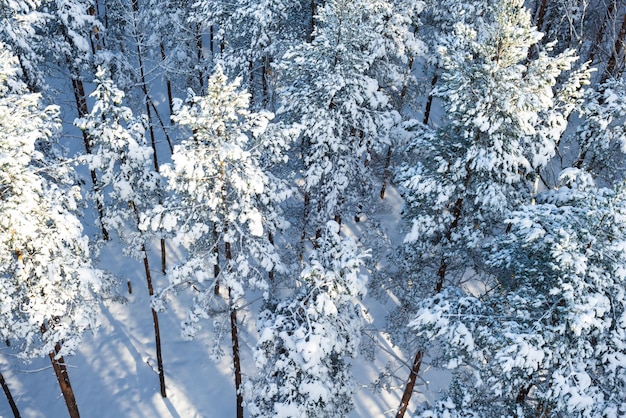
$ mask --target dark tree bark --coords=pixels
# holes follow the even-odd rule
[[[0,385],[2,388],[15,418],[20,418],[20,413],[18,408],[15,402],[8,386],[1,372],[0,375]]]
[[[231,300],[230,312],[231,332],[232,344],[233,360],[236,395],[236,414],[237,418],[244,418],[243,399],[243,395],[241,391],[242,381],[241,368],[239,352],[238,330],[237,325],[237,311]],[[229,290],[229,298],[230,296],[230,288]]]
[[[400,418],[404,417],[414,390],[415,384],[421,368],[423,353],[420,349],[416,355],[413,362],[410,374],[409,379],[405,387],[399,408],[397,413],[396,418]]]
[[[396,418],[403,418],[413,393],[414,388],[421,366],[423,355],[423,350],[418,350],[414,360],[398,411]],[[457,228],[461,217],[464,201],[463,197],[459,197],[452,208],[452,212],[454,219],[447,229],[444,236],[446,241],[450,241],[453,230]],[[443,253],[437,273],[438,278],[435,288],[435,294],[442,292],[448,267],[448,261]],[[468,166],[468,173],[464,180],[465,187],[471,180],[471,175]]]
[[[144,96],[144,100],[148,122],[148,127],[152,150],[153,150],[153,162],[156,173],[159,173],[159,166],[155,135],[152,122],[151,101],[148,92],[142,51],[143,37],[137,24],[139,12],[139,7],[138,0],[132,0],[133,18],[136,46],[140,76],[140,81],[142,92]],[[161,269],[164,274],[166,271],[166,255],[165,238],[160,238],[161,252]]]
[[[160,386],[160,393],[163,398],[167,397],[164,373],[164,369],[162,355],[162,350],[159,324],[157,312],[151,307],[155,337],[157,364]],[[144,255],[143,261],[147,283],[149,294],[151,298],[154,294],[154,291],[145,244],[142,244],[142,251]]]
[[[167,397],[164,373],[164,369],[162,355],[162,349],[158,314],[151,306],[151,310],[153,321],[153,325],[155,337],[155,341],[157,362],[157,367],[160,385],[160,393],[163,398]],[[145,243],[142,243],[141,248],[143,255],[143,262],[148,291],[150,298],[154,295],[154,290],[149,263],[148,255]],[[134,203],[130,201],[130,205],[135,214],[137,222],[139,222],[139,215]],[[131,289],[129,286],[129,292]]]
[[[77,70],[70,68],[70,74],[77,111],[78,117],[83,118],[90,114],[88,110],[84,85],[77,72]],[[109,241],[109,235],[104,225],[104,215],[102,198],[100,192],[100,187],[95,170],[90,170],[90,175],[94,189],[96,198],[96,205],[104,241]],[[91,139],[83,129],[82,134],[86,154],[91,154],[92,152]]]
[[[49,356],[63,396],[67,406],[70,418],[79,418],[80,416],[77,404],[65,363],[63,356],[57,357],[61,349],[61,344],[57,342],[54,349],[49,354]],[[45,323],[41,327],[42,333],[45,333],[47,329]]]

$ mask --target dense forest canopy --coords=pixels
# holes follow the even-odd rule
[[[366,323],[384,324],[375,331],[401,355],[404,367],[380,369],[373,393],[396,392],[399,403],[389,415],[488,417],[626,416],[626,40],[626,3],[622,0],[291,0],[200,0],[192,3],[167,0],[0,0],[0,336],[9,351],[25,361],[48,356],[70,415],[78,418],[80,405],[91,401],[75,396],[65,360],[81,346],[85,331],[98,328],[98,316],[132,292],[131,281],[115,275],[97,254],[113,247],[140,265],[150,304],[133,304],[131,310],[150,311],[160,395],[167,397],[168,358],[163,355],[159,320],[173,305],[185,307],[180,333],[186,340],[207,333],[214,343],[205,351],[208,360],[230,357],[236,417],[345,417],[354,409],[354,369],[381,350]],[[417,384],[429,366],[449,376],[447,390],[411,403],[412,395],[428,388]],[[15,417],[20,415],[7,378],[0,380]]]

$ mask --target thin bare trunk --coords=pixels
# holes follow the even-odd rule
[[[2,388],[15,418],[20,418],[20,413],[15,402],[8,386],[1,372],[0,374],[0,385]]]
[[[274,266],[272,266],[272,269],[268,272],[268,276],[272,284],[274,281],[274,276],[275,278],[274,271]],[[270,244],[274,247],[274,238],[272,232],[269,232],[268,230],[268,240]]]
[[[387,152],[385,161],[385,165],[383,177],[383,180],[380,192],[380,198],[384,200],[387,185],[388,179],[390,175],[390,164],[392,153],[392,145],[389,145]]]
[[[270,59],[264,55],[262,64],[263,68],[262,69],[262,83],[263,105],[266,109],[270,103],[269,90],[268,77],[270,69]]]
[[[170,117],[173,113],[173,98],[171,82],[169,76],[166,76],[166,88],[167,90],[168,102],[169,111]],[[160,50],[162,62],[165,63],[166,59],[165,47],[164,46],[163,42],[161,42],[160,45]]]
[[[196,30],[195,35],[197,51],[197,60],[198,72],[199,82],[201,89],[201,91],[204,90],[204,74],[202,70],[202,55],[203,44],[202,39],[201,24],[198,23],[196,26]]]
[[[605,37],[607,27],[609,26],[609,22],[613,19],[613,14],[615,10],[615,2],[611,1],[609,4],[600,27],[597,32],[596,37],[589,55],[588,61],[590,61],[593,63],[598,53],[602,53],[603,42],[602,42]]]
[[[317,12],[317,5],[316,0],[311,0],[310,7],[311,5],[311,12],[309,28],[308,41],[311,42],[313,41],[313,35],[315,28],[315,16]]]
[[[170,150],[170,154],[173,154],[173,146],[165,124],[152,100],[150,100],[150,104],[153,109],[161,127],[164,135],[168,144],[169,150]]]
[[[424,115],[423,122],[424,125],[428,125],[430,120],[431,109],[433,100],[433,96],[432,91],[434,88],[438,80],[438,76],[437,71],[436,69],[435,72],[431,81],[431,92],[428,97],[426,103]]]
[[[160,393],[163,398],[167,397],[164,373],[164,369],[162,355],[162,350],[160,334],[160,330],[157,312],[151,307],[151,311],[152,315],[155,338],[156,353],[157,361],[157,367],[160,385]],[[150,298],[154,295],[154,290],[149,263],[148,255],[145,243],[141,243],[141,249],[143,256],[143,262],[148,291]],[[132,201],[129,204],[133,211],[137,222],[137,228],[140,234],[142,233],[138,226],[139,224],[139,214],[135,205]],[[129,292],[132,290],[129,286]]]
[[[237,319],[237,311],[231,299],[230,304],[230,312],[231,334],[232,342],[233,360],[236,395],[236,413],[237,418],[244,418],[243,401],[243,396],[241,388],[242,384],[241,365],[240,361],[238,336]],[[229,299],[230,297],[230,288],[229,290]]]
[[[160,393],[163,398],[167,397],[164,373],[164,369],[162,355],[162,348],[160,334],[160,330],[157,312],[151,307],[155,337],[157,364],[160,386]],[[144,255],[143,261],[148,289],[150,297],[154,296],[154,291],[145,244],[142,244],[142,251]]]
[[[231,336],[232,342],[232,347],[236,397],[236,410],[237,418],[243,418],[244,414],[243,405],[242,382],[241,367],[238,336],[237,314],[237,310],[231,295],[231,289],[228,287],[228,293],[230,313]],[[225,257],[227,261],[229,270],[231,268],[230,264],[232,261],[232,254],[230,242],[225,242]]]
[[[543,28],[544,22],[547,6],[547,0],[542,0],[539,6],[539,8],[537,12],[536,23],[535,27],[536,26],[538,30],[543,32]]]

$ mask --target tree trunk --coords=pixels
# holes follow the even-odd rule
[[[597,32],[596,37],[589,54],[588,61],[594,63],[597,53],[602,53],[603,49],[603,42],[602,42],[605,37],[606,29],[609,25],[609,23],[612,19],[612,16],[615,10],[615,2],[610,1],[603,20],[599,29]]]
[[[231,290],[229,287],[228,292],[230,315],[230,320],[234,371],[236,395],[236,413],[237,418],[243,418],[244,414],[243,406],[242,381],[240,357],[239,352],[239,347],[236,308],[231,295]],[[228,265],[227,269],[231,268],[230,264],[232,261],[232,254],[230,242],[225,242],[225,255]]]
[[[77,73],[77,70],[70,69],[70,74],[77,110],[78,118],[84,118],[89,114],[83,82],[82,81]],[[104,225],[104,217],[102,197],[100,193],[100,187],[95,170],[90,170],[90,175],[95,193],[96,205],[104,241],[109,241],[109,235]],[[81,130],[85,148],[85,151],[88,155],[92,153],[91,140],[85,130]]]
[[[70,418],[79,418],[80,416],[77,404],[73,390],[71,386],[70,379],[64,361],[63,356],[57,359],[56,355],[60,350],[60,344],[57,343],[55,350],[50,352],[49,356],[60,387],[67,406]]]
[[[263,107],[267,109],[270,103],[269,90],[268,77],[270,70],[270,58],[265,55],[262,60],[262,83]]]
[[[383,180],[380,192],[380,198],[384,200],[387,185],[388,179],[390,175],[390,170],[389,170],[392,153],[392,145],[389,145],[386,156],[385,163],[384,173],[383,176]]]
[[[438,75],[436,71],[438,71],[436,69],[435,72],[431,81],[431,92],[428,97],[427,99],[423,121],[423,125],[428,125],[430,118],[431,110],[433,99],[432,88],[433,90],[438,80]]]
[[[543,28],[545,17],[547,6],[547,0],[542,0],[539,6],[539,8],[537,12],[536,23],[535,25],[539,31],[543,32]]]
[[[151,102],[148,92],[145,76],[145,71],[141,46],[143,42],[143,37],[137,23],[139,10],[138,0],[132,0],[134,32],[140,75],[140,81],[141,87],[144,97],[144,101],[146,109],[146,114],[148,121],[148,126],[152,150],[153,148],[153,162],[156,173],[159,173],[159,166],[155,135],[152,120],[152,116],[150,104]],[[162,272],[166,273],[166,254],[165,239],[161,238],[160,242],[161,248],[161,262]]]
[[[173,97],[171,83],[169,76],[166,76],[166,84],[168,100],[168,104],[170,116],[171,117],[173,113]],[[163,42],[161,42],[160,45],[160,50],[162,62],[165,63],[166,59],[165,47],[164,46]]]
[[[389,169],[392,153],[392,146],[390,145],[387,151],[383,176],[383,180],[380,192],[380,198],[384,200],[388,180],[390,173]],[[424,124],[427,126],[430,115],[430,111],[432,103],[432,94],[430,94],[427,99],[426,107],[424,117]],[[400,107],[404,100],[408,89],[408,85],[406,81],[402,88],[400,96]],[[431,82],[431,86],[434,87],[437,81],[437,74],[436,71]],[[410,71],[412,71],[414,64],[414,59],[412,56],[408,65]]]
[[[160,330],[157,312],[151,307],[151,311],[152,315],[155,338],[156,353],[157,361],[157,367],[160,385],[160,393],[163,398],[167,397],[164,373],[164,369],[162,355],[162,351],[160,334]],[[150,298],[154,295],[154,289],[151,274],[149,263],[148,254],[146,248],[145,243],[142,243],[141,248],[143,255],[143,262],[147,285]],[[139,215],[134,202],[130,201],[130,205],[135,215],[137,222],[137,228],[141,235],[138,225],[139,223]]]
[[[9,388],[1,372],[0,375],[0,387],[1,385],[15,418],[20,418],[20,413],[14,400],[11,393]]]
[[[420,370],[423,356],[423,350],[418,350],[413,363],[410,375],[403,394],[396,418],[403,418],[413,393],[414,388],[417,377]],[[458,226],[462,212],[462,208],[464,199],[461,197],[457,199],[452,210],[454,217],[453,221],[448,228],[445,235],[445,239],[449,241],[452,235],[452,231]],[[445,255],[442,255],[439,268],[437,272],[438,280],[436,284],[435,291],[436,294],[441,292],[443,287],[447,271],[448,265]],[[464,184],[468,184],[471,176],[468,174],[464,180]]]
[[[423,353],[420,349],[416,355],[414,359],[410,374],[409,379],[406,385],[396,417],[396,418],[400,418],[404,417],[414,390],[415,383],[420,371],[422,360]]]
[[[201,24],[198,23],[196,26],[195,36],[197,51],[197,60],[198,72],[199,82],[202,92],[204,89],[204,74],[202,70],[202,52],[203,44],[202,39]]]
[[[219,279],[220,270],[219,261],[219,236],[217,228],[217,223],[213,223],[214,252],[215,259],[214,264],[214,274],[215,282],[214,291],[214,295],[219,295],[220,290]]]
[[[311,7],[311,11],[310,22],[309,27],[308,42],[312,42],[313,40],[313,34],[315,27],[315,18],[317,11],[317,5],[316,0],[311,0],[310,7]]]
[[[155,337],[157,364],[160,386],[160,393],[163,398],[167,397],[164,373],[164,368],[163,364],[160,331],[157,312],[151,307]],[[142,244],[142,251],[144,255],[144,259],[143,260],[148,289],[150,297],[154,296],[154,291],[145,244]]]
[[[230,303],[230,313],[231,333],[232,343],[233,359],[236,394],[236,414],[237,418],[244,418],[243,401],[243,395],[241,392],[242,380],[240,359],[239,352],[239,347],[236,310],[231,299]],[[229,290],[229,300],[230,298],[230,288]]]
[[[271,269],[268,273],[268,278],[273,285],[275,276],[274,271],[274,267],[273,265]],[[274,239],[273,235],[271,231],[268,231],[268,240],[270,244],[274,247]]]

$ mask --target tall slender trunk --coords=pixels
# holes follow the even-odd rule
[[[272,266],[272,268],[268,273],[268,278],[269,278],[271,283],[273,284],[275,276],[274,271],[274,266]],[[268,231],[268,240],[270,244],[274,247],[274,237],[271,231]]]
[[[163,398],[167,397],[166,390],[162,352],[159,322],[157,312],[151,307],[155,337],[156,352],[157,360],[157,367],[160,385],[160,393]],[[149,294],[151,298],[154,294],[153,284],[150,271],[148,258],[145,244],[142,244],[142,251],[144,255],[143,261]]]
[[[138,0],[132,0],[133,16],[134,32],[140,75],[141,88],[144,96],[144,100],[148,122],[148,126],[152,149],[153,151],[153,162],[156,173],[159,173],[159,166],[155,135],[152,122],[151,101],[148,93],[144,66],[142,49],[143,37],[139,27],[138,28],[139,8]],[[166,253],[165,238],[160,238],[161,254],[161,268],[163,273],[165,274],[167,265],[166,264]]]
[[[270,58],[264,54],[262,62],[262,81],[263,107],[266,108],[268,107],[270,103],[269,90],[268,77],[270,69]]]
[[[214,291],[214,295],[219,295],[220,290],[219,279],[220,270],[219,259],[219,236],[217,228],[217,223],[213,223],[213,228],[214,250],[214,274],[215,282]]]
[[[196,41],[197,53],[197,65],[199,81],[200,86],[202,92],[204,89],[204,73],[202,70],[202,63],[203,51],[202,53],[203,45],[201,27],[200,22],[196,26],[195,37]]]
[[[70,68],[70,74],[77,110],[78,118],[84,118],[89,114],[84,87],[83,83],[78,74],[78,70]],[[90,175],[94,189],[95,195],[96,206],[99,218],[102,234],[105,241],[109,241],[109,235],[104,223],[104,212],[103,201],[101,193],[101,186],[99,183],[95,170],[91,169],[90,171]],[[91,139],[85,130],[82,130],[82,135],[86,153],[91,154],[92,152]]]
[[[535,25],[536,26],[538,30],[543,32],[543,28],[545,17],[547,6],[547,0],[542,0],[539,6],[536,14]]]
[[[310,7],[311,7],[311,11],[309,27],[308,41],[311,42],[313,41],[313,35],[315,28],[315,17],[317,13],[317,5],[316,0],[311,0]]]
[[[613,14],[615,10],[615,1],[610,1],[604,16],[604,20],[602,22],[597,34],[589,54],[588,61],[595,62],[596,54],[600,53],[601,54],[603,50],[603,42],[602,42],[605,37],[607,27],[609,26],[609,22],[613,19]]]
[[[425,109],[423,121],[424,126],[429,124],[431,111],[433,100],[433,95],[432,91],[436,85],[436,84],[438,80],[438,76],[437,69],[435,69],[435,72],[431,81],[431,92],[428,96],[425,108]]]
[[[168,104],[170,117],[172,116],[173,112],[173,98],[171,82],[169,76],[166,75],[166,85],[168,100]],[[163,42],[160,42],[160,50],[162,63],[165,64],[166,60],[166,56],[165,49]]]
[[[80,416],[77,404],[65,363],[63,356],[57,357],[61,350],[61,344],[57,342],[53,350],[48,353],[63,396],[67,406],[70,418],[79,418]],[[46,332],[47,328],[45,324],[41,324],[41,330],[42,334]]]
[[[152,315],[155,338],[156,353],[157,361],[157,367],[160,385],[160,393],[163,398],[167,397],[166,390],[162,352],[159,322],[157,313],[151,306],[151,311]],[[143,256],[143,262],[148,291],[150,298],[154,295],[154,290],[149,263],[148,255],[145,243],[141,243],[141,249]],[[139,224],[139,214],[135,205],[131,200],[130,206],[134,212],[137,222],[137,228],[141,234],[138,226]]]
[[[2,388],[4,392],[8,402],[11,408],[14,418],[20,418],[20,413],[15,402],[8,386],[1,372],[0,375],[0,385]]]
[[[230,315],[231,335],[234,372],[236,395],[236,413],[237,418],[243,418],[244,414],[243,405],[242,382],[241,367],[239,348],[237,316],[237,310],[231,295],[231,290],[229,287],[228,292]],[[231,268],[232,254],[230,242],[225,242],[225,256],[229,270]]]
[[[243,418],[244,416],[243,404],[242,383],[241,366],[240,362],[239,347],[237,321],[237,311],[231,299],[230,301],[230,315],[231,333],[233,357],[233,361],[236,393],[236,414],[237,418]],[[230,298],[230,288],[229,290],[229,300]]]
[[[416,381],[420,371],[423,357],[423,350],[420,349],[416,354],[412,366],[411,370],[397,413],[396,418],[403,418],[405,414],[412,396]],[[445,238],[448,242],[451,238],[453,230],[457,228],[462,212],[464,198],[460,197],[456,201],[452,211],[454,217],[453,221],[447,229],[445,234]],[[448,263],[444,255],[442,255],[439,267],[437,273],[438,279],[435,288],[435,293],[441,293],[448,267]],[[468,170],[468,174],[463,182],[467,185],[471,177]]]

